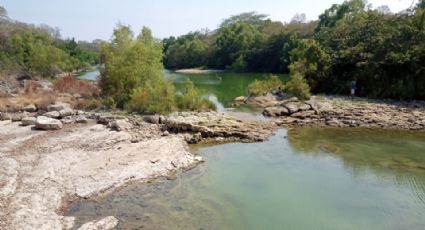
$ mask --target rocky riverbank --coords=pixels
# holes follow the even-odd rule
[[[113,217],[92,221],[82,226],[74,226],[74,218],[62,216],[61,211],[68,201],[80,198],[87,198],[111,191],[131,181],[144,181],[171,174],[180,169],[191,168],[202,162],[202,158],[189,153],[187,143],[243,141],[249,142],[265,140],[274,133],[275,124],[270,122],[246,121],[227,115],[213,112],[203,113],[175,113],[168,116],[144,116],[122,114],[88,113],[72,109],[70,105],[65,103],[57,103],[47,106],[47,112],[31,105],[18,112],[1,114],[0,133],[0,229],[109,229],[118,225],[118,220]]]
[[[285,99],[280,99],[270,94],[266,96],[249,98],[240,97],[235,100],[235,105],[246,104],[264,108],[263,113],[266,116],[271,117],[275,124],[282,127],[342,127],[340,128],[355,127],[392,129],[408,130],[425,131],[425,102],[420,101],[406,102],[390,100],[370,100],[362,98],[356,98],[352,100],[348,98],[338,97],[326,97],[314,96],[308,101],[300,101],[295,98]]]

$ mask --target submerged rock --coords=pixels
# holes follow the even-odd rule
[[[37,129],[46,130],[61,130],[63,125],[61,121],[47,117],[43,116],[38,116],[36,122],[36,127]]]

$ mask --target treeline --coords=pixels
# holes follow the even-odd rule
[[[299,38],[306,38],[312,36],[316,27],[316,22],[312,22],[306,23],[305,16],[297,15],[290,23],[285,25],[280,22],[270,21],[266,15],[250,12],[231,17],[223,21],[218,29],[214,31],[205,30],[191,33],[177,38],[171,37],[163,40],[164,46],[164,64],[167,69],[175,69],[201,67],[219,69],[226,69],[236,71],[267,72],[288,72],[289,58],[289,53],[292,47],[288,42],[293,34],[297,34]]]
[[[85,69],[91,66],[99,63],[99,53],[98,42],[91,43],[85,42],[77,42],[73,39],[62,39],[60,35],[59,29],[52,28],[46,25],[36,26],[13,20],[9,18],[6,9],[0,6],[0,74],[22,74],[35,75],[45,77],[49,77],[59,73]]]
[[[304,15],[296,15],[290,23],[286,24],[271,21],[264,15],[253,13],[244,13],[225,20],[216,31],[193,32],[183,36],[164,39],[164,64],[166,68],[173,69],[198,67],[260,72],[289,73],[302,81],[306,79],[313,93],[325,93],[348,94],[351,81],[357,81],[359,96],[405,99],[425,99],[425,0],[420,0],[417,5],[398,13],[392,13],[386,5],[374,9],[363,0],[350,0],[340,4],[334,4],[321,15],[318,21],[306,22]]]

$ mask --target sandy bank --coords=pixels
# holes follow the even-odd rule
[[[182,69],[174,71],[175,73],[184,74],[201,74],[216,73],[225,72],[222,70],[216,70],[200,69],[194,68],[192,69]]]

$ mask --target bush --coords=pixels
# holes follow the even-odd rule
[[[208,99],[202,98],[200,93],[195,87],[193,83],[193,82],[188,79],[186,79],[181,93],[176,95],[176,104],[179,110],[199,111],[206,110],[216,110],[216,106],[210,101]]]
[[[301,100],[309,100],[311,95],[310,92],[310,88],[306,81],[301,73],[295,72],[295,73],[291,75],[291,79],[287,82],[286,91],[287,92],[291,94]]]
[[[248,88],[248,92],[249,96],[259,96],[264,95],[277,89],[281,89],[282,90],[285,88],[283,82],[276,76],[271,76],[264,80],[256,80],[249,85]]]
[[[74,94],[78,94],[85,98],[90,98],[99,94],[99,90],[98,87],[94,84],[88,81],[75,79],[74,77],[69,75],[58,80],[54,83],[54,89],[59,92],[64,93]]]
[[[149,82],[143,87],[136,88],[131,95],[130,101],[126,104],[126,108],[129,110],[147,114],[166,113],[172,112],[174,109],[175,100],[174,99],[175,91],[173,85],[169,82],[164,79],[153,82]]]

